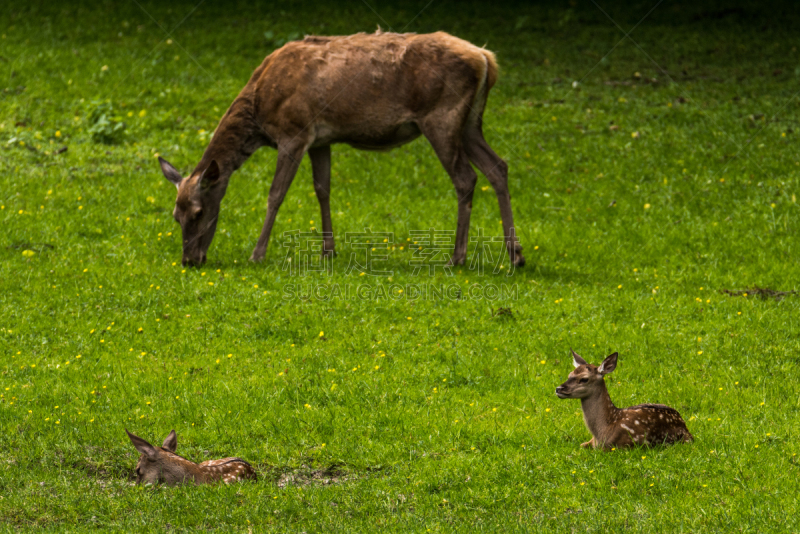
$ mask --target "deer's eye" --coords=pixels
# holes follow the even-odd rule
[[[583,384],[583,383],[587,383],[588,382],[588,378],[581,378],[579,382]]]

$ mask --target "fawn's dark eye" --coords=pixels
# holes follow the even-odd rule
[[[586,383],[588,382],[588,378],[587,378],[580,379],[579,383]]]

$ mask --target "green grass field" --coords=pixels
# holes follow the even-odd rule
[[[272,2],[261,5],[203,3],[18,3],[0,11],[0,525],[3,530],[227,530],[278,531],[798,532],[800,296],[730,295],[722,290],[797,290],[800,277],[800,180],[797,9],[791,4],[689,2],[506,4]],[[187,174],[198,161],[218,120],[264,56],[286,41],[308,34],[343,34],[373,30],[447,31],[495,51],[502,71],[485,112],[486,139],[509,164],[512,202],[527,265],[511,274],[495,243],[478,268],[415,273],[417,230],[455,231],[456,191],[423,138],[390,153],[370,153],[333,147],[332,213],[338,251],[328,273],[296,272],[303,252],[282,246],[284,232],[310,232],[320,221],[307,158],[282,206],[264,264],[247,262],[261,228],[277,152],[262,148],[232,177],[207,265],[197,270],[180,266],[180,229],[172,219],[174,188],[161,174],[155,156],[162,155]],[[553,392],[571,370],[570,346],[594,363],[619,350],[619,367],[606,381],[618,407],[645,402],[666,403],[680,410],[697,442],[676,447],[605,452],[580,449],[588,437],[577,401],[559,400]],[[180,453],[195,461],[239,455],[257,467],[258,483],[175,488],[134,486],[136,457],[124,428],[156,443],[176,428]],[[501,236],[498,205],[487,180],[480,175],[474,199],[471,235]],[[344,236],[367,228],[374,232],[381,275],[346,269],[367,250]]]

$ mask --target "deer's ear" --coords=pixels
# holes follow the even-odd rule
[[[616,352],[607,357],[598,368],[598,373],[604,375],[612,372],[616,367],[617,363],[618,353]]]
[[[170,433],[165,439],[161,447],[173,453],[177,450],[177,437],[174,428]]]
[[[142,454],[146,456],[151,459],[155,458],[157,454],[157,450],[153,446],[143,439],[131,433],[126,429],[126,432],[135,448]]]
[[[221,174],[219,166],[216,160],[212,160],[201,176],[200,180],[201,184],[204,188],[212,187],[218,184],[220,180]]]
[[[586,361],[572,349],[570,349],[572,354],[573,360],[573,364],[575,368],[579,367],[581,365],[588,365]]]
[[[167,161],[159,156],[158,158],[161,168],[162,172],[167,179],[169,181],[177,187],[179,187],[181,182],[183,178],[179,172]]]

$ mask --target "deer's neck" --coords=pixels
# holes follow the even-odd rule
[[[255,120],[254,109],[251,99],[240,95],[232,104],[220,121],[201,159],[194,172],[203,172],[214,159],[219,166],[222,176],[228,177],[236,170],[259,148],[270,142]]]
[[[602,388],[591,396],[580,400],[586,426],[597,441],[602,442],[613,422],[615,412],[618,410],[611,400],[604,383],[603,382]]]
[[[209,479],[206,473],[202,470],[200,466],[190,461],[176,455],[168,462],[163,465],[163,479],[170,485],[193,482],[196,484],[206,483]]]

